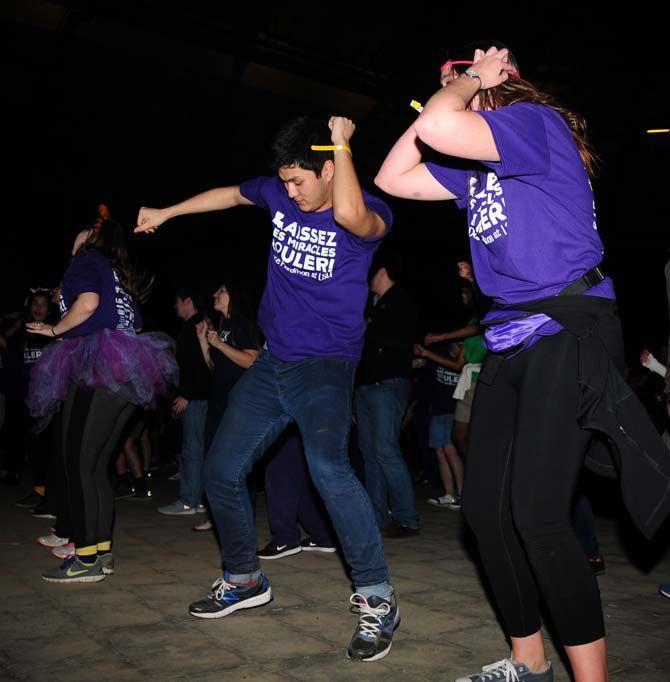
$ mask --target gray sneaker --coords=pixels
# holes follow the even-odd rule
[[[63,583],[86,582],[97,582],[102,580],[106,577],[102,569],[102,563],[100,559],[96,559],[95,563],[89,567],[81,562],[78,556],[74,555],[65,560],[57,569],[53,569],[46,571],[42,574],[42,578],[48,582]]]
[[[115,568],[114,559],[111,551],[100,556],[99,559],[101,563],[102,572],[106,575],[114,574]]]
[[[553,682],[553,670],[550,663],[546,671],[537,673],[530,670],[526,665],[515,662],[509,659],[504,659],[495,663],[483,667],[481,672],[476,674],[457,678],[454,682],[493,682],[498,680],[505,682]]]
[[[196,508],[185,504],[179,500],[178,500],[171,504],[164,506],[158,508],[158,512],[165,515],[196,515]]]

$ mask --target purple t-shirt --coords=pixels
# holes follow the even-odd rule
[[[367,275],[373,255],[380,243],[381,237],[365,241],[335,223],[332,209],[316,212],[303,212],[289,196],[278,177],[260,177],[243,183],[240,187],[241,194],[257,206],[268,209],[273,229],[266,287],[261,302],[258,321],[267,341],[269,351],[281,360],[297,361],[312,357],[333,356],[359,361],[365,330],[363,312],[368,293]],[[392,214],[385,202],[363,191],[366,206],[379,215],[389,231],[392,223]]]
[[[102,329],[133,331],[141,327],[141,322],[138,308],[132,297],[125,291],[109,260],[97,251],[89,251],[75,257],[63,276],[61,285],[60,309],[62,317],[66,314],[79,295],[85,293],[97,293],[99,297],[99,305],[95,312],[83,323],[65,333],[66,338],[87,335]]]
[[[474,270],[481,290],[498,303],[509,304],[552,296],[601,262],[603,247],[597,231],[593,193],[587,173],[569,128],[559,113],[547,106],[528,103],[519,103],[496,110],[478,112],[487,122],[492,132],[500,158],[499,162],[473,162],[471,169],[455,169],[431,163],[426,164],[433,176],[456,197],[458,206],[468,210],[468,226]],[[588,291],[589,295],[614,298],[613,282],[608,278]]]

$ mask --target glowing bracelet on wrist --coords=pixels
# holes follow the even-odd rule
[[[346,145],[312,145],[310,150],[317,151],[346,151],[350,154],[352,154],[350,147]]]

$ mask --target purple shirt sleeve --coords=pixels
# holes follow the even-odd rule
[[[268,208],[268,203],[264,196],[264,190],[268,182],[271,182],[273,178],[261,176],[241,183],[240,188],[240,193],[255,205],[262,208]]]
[[[102,274],[94,253],[79,255],[73,260],[63,277],[63,287],[67,288],[73,299],[83,293],[91,292],[100,294],[102,291]]]
[[[500,162],[482,162],[487,166],[494,170],[499,178],[529,175],[544,175],[550,170],[549,149],[544,121],[540,105],[525,103],[519,103],[496,110],[476,112],[485,119],[491,130],[500,158]]]
[[[352,235],[356,241],[364,245],[369,244],[376,247],[378,242],[389,234],[393,221],[393,215],[389,206],[382,200],[374,196],[363,190],[363,196],[366,207],[374,212],[381,218],[384,223],[386,228],[383,234],[369,239],[363,239]]]
[[[425,165],[428,170],[438,182],[456,197],[456,203],[459,208],[465,208],[467,204],[468,176],[468,171],[461,169],[446,167],[433,162],[426,162]]]

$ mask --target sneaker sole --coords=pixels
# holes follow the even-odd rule
[[[301,552],[303,548],[297,547],[298,548],[287,549],[280,553],[271,556],[258,554],[259,559],[270,560],[277,559],[297,554]]]
[[[302,547],[302,551],[308,551],[326,553],[334,553],[337,551],[335,547]]]
[[[110,568],[104,567],[103,566],[102,571],[104,575],[109,575],[114,574],[115,570],[114,568]]]
[[[68,542],[57,544],[52,545],[40,542],[39,538],[36,543],[41,546],[52,550],[57,548],[62,547],[68,544]]]
[[[201,618],[211,619],[223,617],[231,614],[236,611],[263,605],[271,601],[273,597],[271,588],[269,587],[267,591],[261,594],[238,603],[232,605],[221,611],[213,613],[196,613],[189,610],[190,615]]]
[[[193,516],[196,514],[195,510],[184,511],[178,512],[172,512],[162,511],[158,510],[158,512],[164,515],[171,516]]]
[[[362,658],[352,657],[348,651],[347,655],[349,659],[355,662],[373,662],[381,659],[388,655],[392,647],[392,639],[388,647],[374,656],[367,658]],[[399,627],[401,621],[400,616],[397,621],[394,625],[393,632]]]
[[[57,583],[71,583],[78,582],[83,583],[98,582],[105,579],[106,575],[103,573],[102,575],[86,576],[62,579],[58,578],[48,578],[42,575],[42,579],[48,582]]]
[[[33,518],[48,519],[56,519],[55,515],[48,513],[44,513],[46,514],[32,514]]]

